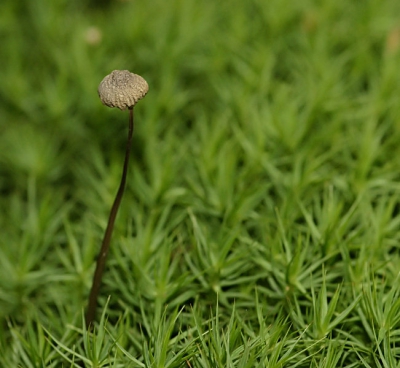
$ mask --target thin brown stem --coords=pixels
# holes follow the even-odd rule
[[[89,298],[89,303],[86,315],[86,326],[89,331],[92,327],[95,320],[97,303],[98,297],[107,256],[110,246],[110,242],[116,217],[124,191],[126,181],[131,145],[134,126],[134,120],[133,107],[129,109],[129,130],[122,176],[119,188],[110,212],[107,226],[102,243],[100,252],[98,257],[91,290]]]

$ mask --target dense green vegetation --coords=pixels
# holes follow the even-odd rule
[[[400,365],[400,70],[400,4],[397,0],[345,1],[232,0],[221,2],[187,0],[153,1],[4,0],[0,2],[1,73],[0,92],[0,367],[28,367],[395,367]],[[137,104],[134,143],[127,188],[116,224],[101,293],[99,316],[103,314],[92,335],[85,331],[83,318],[97,255],[111,205],[120,180],[129,113],[103,107],[96,92],[99,81],[114,69],[127,69],[143,76],[151,86],[148,96]]]

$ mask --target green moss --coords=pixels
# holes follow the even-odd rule
[[[398,359],[399,318],[398,313],[400,146],[400,34],[398,26],[399,1],[344,2],[231,0],[223,4],[190,0],[85,2],[38,0],[34,2],[3,0],[0,5],[2,78],[0,88],[0,365],[6,367],[74,366],[111,367],[318,367],[395,366]],[[136,107],[136,126],[127,190],[118,216],[100,300],[104,316],[92,335],[86,334],[82,318],[107,217],[120,178],[127,127],[127,115],[103,106],[95,93],[102,78],[114,69],[127,69],[143,76],[151,86],[147,97]]]

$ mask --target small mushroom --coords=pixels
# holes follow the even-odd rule
[[[115,70],[103,79],[98,88],[98,93],[101,100],[107,107],[116,107],[122,110],[127,108],[131,108],[141,99],[147,94],[149,88],[147,83],[144,78],[127,70]]]
[[[142,77],[126,70],[115,70],[103,79],[98,88],[98,93],[101,100],[106,106],[113,107],[117,107],[122,110],[129,109],[129,130],[121,181],[113,204],[110,213],[106,230],[103,239],[100,252],[98,256],[92,286],[89,297],[89,301],[85,319],[88,330],[92,329],[96,314],[97,301],[99,293],[107,256],[109,250],[114,224],[123,194],[126,182],[130,152],[134,126],[134,117],[133,108],[137,101],[143,98],[148,91],[148,84]]]

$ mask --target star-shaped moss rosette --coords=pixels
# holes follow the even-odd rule
[[[92,329],[96,314],[97,301],[99,293],[107,256],[108,253],[115,220],[123,194],[126,182],[134,124],[133,106],[147,94],[149,88],[147,82],[142,77],[127,70],[115,70],[105,77],[101,82],[98,88],[98,93],[101,100],[106,106],[112,107],[116,107],[122,110],[129,109],[129,128],[128,137],[121,181],[113,204],[110,213],[107,226],[102,243],[100,252],[97,260],[96,267],[89,299],[89,303],[86,315],[86,325],[88,329]]]

